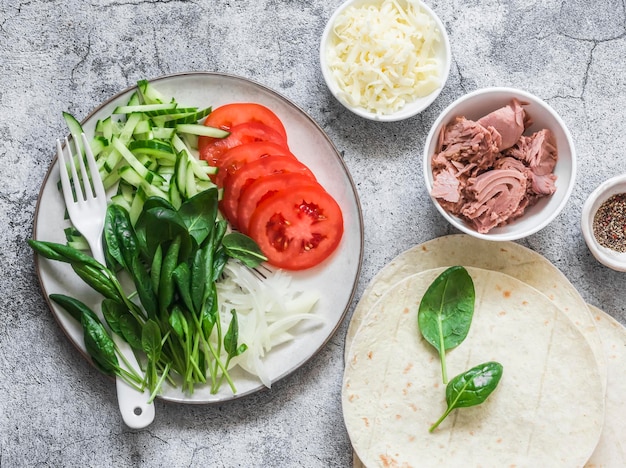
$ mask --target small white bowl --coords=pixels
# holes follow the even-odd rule
[[[593,223],[595,215],[600,206],[608,199],[614,195],[621,193],[626,193],[626,175],[621,175],[612,178],[604,182],[593,191],[589,196],[583,206],[581,220],[581,226],[584,239],[590,251],[599,262],[617,271],[626,271],[626,253],[621,253],[605,247],[599,244],[593,233]]]
[[[342,105],[352,112],[361,117],[375,121],[388,122],[403,120],[411,117],[421,112],[433,103],[440,93],[447,81],[451,64],[451,49],[448,34],[443,24],[437,15],[425,4],[421,2],[421,9],[434,20],[441,35],[441,40],[438,45],[436,52],[440,65],[441,84],[437,89],[428,95],[414,100],[392,114],[379,114],[368,110],[362,107],[349,104],[343,97],[340,89],[330,70],[327,59],[327,51],[329,46],[336,37],[334,30],[334,25],[338,17],[348,8],[382,4],[384,0],[348,0],[341,4],[330,18],[323,32],[320,45],[320,58],[321,70],[325,81],[331,93]],[[402,7],[406,7],[406,0],[398,0]]]
[[[524,106],[533,123],[524,134],[530,134],[546,127],[554,133],[557,143],[558,159],[553,173],[557,176],[555,194],[542,198],[519,218],[506,225],[494,228],[487,233],[479,233],[462,219],[452,215],[442,208],[436,199],[431,197],[436,208],[453,226],[463,232],[478,238],[496,241],[510,241],[520,239],[535,233],[544,228],[559,215],[565,206],[574,188],[576,173],[576,153],[572,137],[563,120],[549,105],[539,98],[527,92],[512,88],[496,87],[477,90],[460,98],[447,107],[440,115],[432,126],[425,142],[423,157],[423,166],[426,188],[431,194],[433,179],[431,161],[441,129],[459,115],[472,120],[477,120],[491,112],[509,104],[513,98],[517,98]]]

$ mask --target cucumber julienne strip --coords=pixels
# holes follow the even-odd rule
[[[160,115],[158,111],[172,111],[176,110],[177,105],[174,101],[174,103],[162,104],[143,104],[135,105],[119,106],[114,109],[113,114],[120,114],[143,113],[148,113],[152,112],[155,115]]]
[[[214,138],[223,138],[227,137],[230,133],[224,130],[217,128],[203,125],[199,124],[179,124],[175,127],[178,132],[191,134],[201,136],[206,136]]]
[[[116,195],[111,202],[132,207],[138,190],[149,196],[156,195],[167,199],[176,207],[194,194],[214,186],[209,176],[218,171],[195,156],[197,136],[208,136],[214,138],[223,138],[229,135],[227,131],[203,125],[200,121],[212,112],[212,107],[201,108],[182,106],[172,98],[166,97],[146,80],[141,80],[125,105],[116,106],[111,115],[97,121],[91,146],[96,158],[100,174],[107,190],[119,184],[133,188],[130,196],[126,187],[124,197]],[[63,113],[72,134],[82,131],[80,124],[72,115]]]

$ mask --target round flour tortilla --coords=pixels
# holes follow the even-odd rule
[[[593,454],[585,466],[589,468],[610,467],[626,467],[626,407],[623,402],[624,395],[626,395],[626,328],[609,315],[594,306],[589,306],[601,337],[608,365],[608,376],[605,403],[605,422],[599,442]]]
[[[354,311],[347,331],[345,352],[348,353],[351,341],[362,321],[363,317],[382,295],[395,283],[412,274],[430,269],[448,266],[460,265],[502,272],[511,276],[539,290],[555,303],[577,326],[590,344],[593,354],[597,361],[601,377],[605,387],[607,375],[607,365],[601,340],[594,320],[584,300],[563,274],[543,256],[514,242],[491,242],[465,235],[451,235],[434,239],[416,246],[400,254],[382,269],[371,281]]]
[[[481,406],[457,409],[431,434],[428,429],[446,409],[445,392],[437,353],[422,337],[417,328],[417,311],[423,294],[442,269],[429,270],[409,276],[391,287],[363,318],[362,323],[353,338],[346,364],[342,393],[342,404],[346,426],[355,451],[366,466],[583,466],[596,447],[602,428],[604,413],[604,393],[598,364],[585,337],[564,312],[537,290],[507,275],[482,269],[468,268],[476,288],[476,307],[470,331],[465,341],[445,355],[450,378],[483,362],[498,361],[505,367],[499,386]]]

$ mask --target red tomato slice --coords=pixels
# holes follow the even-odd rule
[[[258,122],[249,122],[233,126],[230,130],[230,135],[222,139],[209,138],[213,141],[198,142],[200,158],[206,160],[210,165],[219,167],[221,158],[228,150],[240,145],[254,142],[267,141],[275,143],[282,146],[287,146],[286,140],[280,133],[268,126]],[[204,139],[209,137],[200,137]]]
[[[228,179],[224,187],[223,199],[220,203],[220,207],[224,215],[235,228],[238,228],[237,213],[240,195],[246,187],[260,177],[275,173],[286,172],[302,173],[308,176],[314,181],[316,180],[312,172],[303,164],[296,159],[282,156],[268,156],[248,163],[243,166]]]
[[[271,142],[263,141],[259,142],[249,143],[234,147],[226,152],[221,158],[219,170],[216,177],[215,182],[218,187],[223,187],[225,179],[231,174],[235,172],[247,163],[267,156],[286,156],[296,158],[286,147]]]
[[[259,204],[268,198],[279,192],[287,189],[294,190],[298,190],[302,187],[319,185],[307,175],[300,173],[293,173],[283,172],[260,177],[250,184],[241,192],[238,203],[237,214],[238,229],[245,235],[248,231],[249,220]]]
[[[282,135],[285,140],[287,140],[287,135],[282,122],[278,116],[270,109],[258,103],[230,103],[219,107],[213,110],[205,120],[205,125],[228,130],[237,125],[249,122],[259,122],[272,128]]]
[[[257,243],[268,259],[270,263],[278,267],[291,270],[301,270],[317,265],[330,256],[337,247],[343,235],[343,220],[341,210],[336,201],[321,186],[313,187],[309,186],[296,190],[284,190],[261,202],[251,217],[249,225],[249,234]]]

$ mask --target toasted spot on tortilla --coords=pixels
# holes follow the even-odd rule
[[[502,443],[502,438],[499,438],[495,441],[499,444]]]
[[[362,418],[362,419],[364,423],[365,427],[369,427],[370,425],[369,419],[365,417]]]
[[[409,373],[412,368],[413,368],[413,363],[409,363],[405,368],[403,372],[403,374],[405,374]]]
[[[418,407],[413,403],[412,403],[408,406],[415,412],[419,411],[418,410]]]
[[[404,314],[408,314],[410,312],[409,308],[404,308],[403,312]]]
[[[504,310],[501,311],[497,314],[500,316],[506,316],[507,312]]]
[[[523,301],[522,304],[523,305],[525,306],[528,305],[528,301]]]
[[[380,456],[379,457],[383,465],[383,466],[387,467],[398,466],[397,462],[394,458],[389,456],[385,454],[380,454]]]
[[[506,298],[510,298],[511,296],[511,291],[504,291],[503,296]]]
[[[373,352],[371,351],[369,351],[367,355],[370,360],[373,358]]]
[[[396,414],[395,418],[398,420],[402,419],[402,416],[400,414]]]
[[[349,401],[352,402],[356,400],[357,398],[358,400],[358,396],[354,394],[350,394],[348,398]]]

